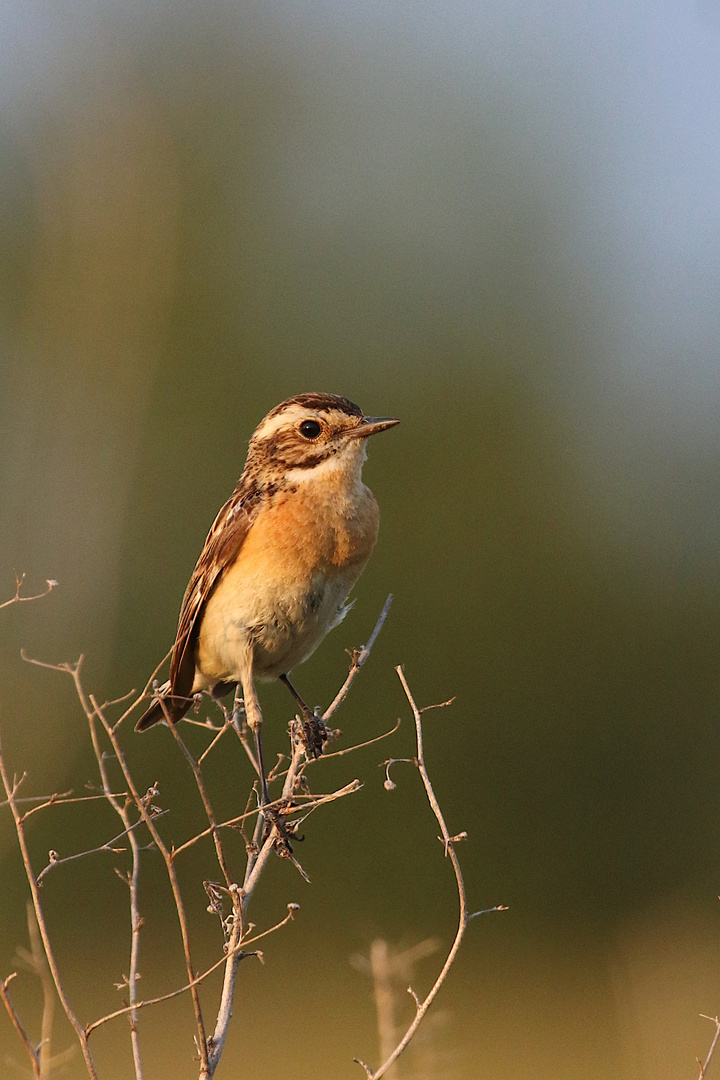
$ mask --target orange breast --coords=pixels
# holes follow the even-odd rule
[[[356,567],[358,574],[369,558],[378,536],[379,513],[376,501],[371,492],[361,483],[350,498],[332,485],[319,482],[303,486],[285,495],[279,494],[273,506],[266,508],[253,525],[244,543],[240,558],[244,564],[260,562],[264,565],[269,576],[280,577],[287,575],[292,578],[310,576],[318,569],[338,572]]]
[[[261,678],[274,678],[306,659],[343,615],[348,594],[372,552],[378,533],[379,511],[372,493],[361,483],[344,490],[337,484],[327,484],[319,480],[277,493],[272,504],[262,509],[249,531],[234,564],[226,570],[208,602],[199,631],[196,684],[198,688],[219,680],[242,678],[252,656],[253,674]]]

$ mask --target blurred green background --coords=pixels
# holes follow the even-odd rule
[[[300,902],[298,921],[265,944],[266,966],[242,965],[230,1043],[217,1077],[359,1077],[352,1055],[378,1062],[370,982],[349,964],[378,934],[403,947],[435,935],[448,947],[455,928],[455,888],[415,773],[398,766],[398,791],[384,792],[379,760],[413,753],[411,718],[392,667],[402,661],[419,704],[458,699],[427,719],[427,760],[451,829],[470,834],[460,851],[472,908],[509,904],[509,912],[476,920],[437,1004],[436,1021],[401,1076],[493,1080],[514,1072],[551,1080],[690,1077],[714,1032],[705,1019],[720,1009],[719,699],[718,200],[720,24],[709,5],[510,3],[506,5],[309,2],[22,4],[6,0],[0,19],[0,419],[0,580],[4,599],[22,570],[33,593],[54,577],[61,585],[49,598],[1,613],[0,700],[6,758],[35,793],[80,786],[94,775],[84,722],[68,678],[22,664],[19,649],[52,662],[86,656],[86,687],[103,700],[141,686],[172,641],[181,595],[209,525],[240,473],[250,432],[272,405],[298,392],[327,389],[403,424],[371,446],[365,476],[382,506],[381,537],[349,618],[295,677],[309,701],[327,704],[346,672],[345,648],[365,642],[389,590],[396,596],[388,623],[339,720],[347,744],[404,722],[391,741],[317,767],[317,788],[362,778],[363,792],[314,816],[299,854],[312,885],[277,860],[252,911],[263,927]],[[114,985],[127,969],[126,895],[107,855],[53,872],[44,894],[71,993],[84,1020],[120,1003]],[[153,857],[147,856],[142,994],[182,981],[175,921]],[[181,837],[197,818],[193,797],[167,731],[127,740],[141,786],[160,778],[171,836]],[[161,1005],[143,1023],[149,1077],[195,1077],[190,1005]],[[0,976],[25,940],[25,885],[7,811],[0,818]],[[98,809],[36,817],[31,836],[38,869],[50,846],[65,854],[111,835],[115,824]],[[218,936],[199,883],[213,868],[205,854],[185,869],[201,964],[217,956]],[[103,1080],[131,1076],[127,1029],[122,1020],[93,1037]],[[288,699],[274,686],[264,690],[268,755],[284,749]],[[216,766],[228,812],[245,801],[250,775],[238,760],[238,771]],[[2,1075],[21,1076],[22,1051],[4,1013],[0,1015]],[[25,975],[12,988],[32,1030],[39,1032],[36,985]],[[437,957],[417,971],[416,990],[430,987]],[[59,1024],[57,1050],[71,1041]]]

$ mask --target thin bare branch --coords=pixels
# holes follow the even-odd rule
[[[373,738],[346,748],[328,753],[323,753],[322,757],[314,760],[320,761],[339,756],[344,756],[384,740],[396,732],[401,725],[401,719],[399,718],[392,728]]]
[[[40,593],[29,596],[25,596],[21,595],[22,586],[24,582],[25,574],[16,575],[16,591],[14,596],[8,600],[0,603],[0,610],[14,604],[36,600],[44,597],[54,590],[58,585],[57,580],[49,579],[46,580],[46,588]]]
[[[70,674],[73,678],[80,673],[84,659],[82,653],[75,663],[62,662],[57,664],[42,661],[27,655],[24,649],[21,649],[21,658],[28,663],[49,670]],[[171,649],[158,665],[141,693],[136,696],[130,705],[115,722],[114,727],[118,729],[123,722],[134,710],[140,704],[152,696],[149,692],[152,686],[155,676],[171,654]],[[122,702],[132,694],[128,694],[114,701],[106,702],[101,708],[103,709]]]
[[[29,1039],[24,1029],[8,993],[8,986],[18,973],[14,972],[4,980],[0,980],[0,997],[2,1001],[30,1059],[34,1077],[38,1080],[42,1080],[39,1056]]]
[[[711,1017],[704,1014],[700,1014],[702,1018],[707,1019],[714,1023],[716,1028],[714,1037],[707,1055],[704,1062],[698,1062],[700,1069],[698,1080],[702,1080],[706,1077],[707,1071],[720,1038],[720,1020],[717,1016]]]
[[[68,798],[62,795],[31,797],[16,799],[16,804],[19,806],[25,803],[34,802],[40,803],[23,814],[23,821],[25,821],[36,812],[52,807],[91,801],[106,800],[106,795],[99,795],[70,797]],[[0,808],[10,805],[6,799],[0,803]],[[116,797],[123,797],[126,793],[117,793]]]
[[[137,1037],[137,1014],[142,1008],[190,992],[195,1012],[201,1080],[211,1080],[226,1042],[238,965],[254,942],[286,924],[298,905],[289,905],[289,913],[278,925],[251,937],[252,924],[247,923],[248,906],[269,859],[276,853],[292,861],[304,878],[308,878],[289,846],[295,830],[315,809],[360,789],[358,780],[328,794],[310,795],[301,781],[308,763],[301,727],[295,720],[291,725],[292,754],[284,775],[277,766],[271,777],[282,784],[282,796],[268,806],[249,807],[245,814],[217,823],[203,775],[202,764],[231,726],[237,733],[255,767],[253,752],[242,726],[242,703],[236,698],[232,713],[223,708],[225,724],[199,724],[211,732],[210,742],[197,759],[172,725],[168,725],[193,774],[210,826],[175,849],[168,850],[157,829],[157,813],[150,796],[140,795],[118,740],[118,727],[156,684],[153,675],[141,696],[126,695],[101,707],[92,695],[86,695],[81,682],[82,657],[75,663],[51,664],[23,655],[25,660],[45,669],[70,674],[87,718],[102,783],[102,794],[75,798],[69,792],[32,800],[26,815],[66,802],[105,798],[123,822],[123,832],[96,848],[61,858],[53,856],[36,881],[33,877],[26,849],[24,855],[44,947],[57,991],[72,1023],[73,1019],[60,986],[37,895],[38,882],[53,867],[94,853],[113,851],[118,841],[127,836],[132,850],[132,873],[117,873],[130,886],[132,937],[130,974],[125,980],[129,990],[129,1004],[83,1027],[74,1023],[87,1062],[89,1054],[88,1037],[96,1028],[120,1015],[130,1016],[136,1079],[143,1080]],[[143,823],[164,860],[174,897],[188,976],[185,986],[156,998],[139,1001],[137,995],[138,936],[142,921],[136,908],[140,849],[136,828]],[[232,901],[232,914],[223,917],[222,897],[218,895],[218,909],[227,939],[224,956],[198,977],[193,969],[187,922],[174,864],[178,855],[205,836],[212,836],[225,884],[223,891]],[[234,883],[223,850],[220,831],[254,817],[255,823],[252,839],[246,839],[247,859],[241,887]],[[222,966],[225,970],[220,1004],[212,1037],[206,1037],[198,993],[199,984]],[[343,685],[324,715],[328,719],[344,700],[386,620],[392,596],[388,598],[366,646],[352,654],[351,668]],[[5,774],[6,791],[19,834],[23,826],[18,789],[24,777],[14,779],[11,787]],[[127,792],[115,792],[108,776],[107,759],[113,756],[124,776]],[[118,720],[112,722],[104,709],[130,702]],[[335,754],[345,754],[383,739],[393,732],[389,732]],[[103,729],[114,751],[106,755],[99,740]],[[88,1073],[95,1080],[94,1067],[89,1063]]]
[[[52,976],[43,947],[36,916],[31,902],[28,900],[27,909],[28,933],[31,949],[31,957],[33,969],[40,981],[43,998],[43,1007],[39,1053],[40,1072],[43,1079],[50,1078],[52,1054],[52,1035],[56,998]]]
[[[227,963],[230,949],[227,953],[202,973],[191,981],[177,989],[156,997],[138,1001],[132,1006],[127,1006],[109,1013],[88,1025],[87,1030],[88,1035],[96,1029],[119,1016],[126,1015],[134,1010],[138,1010],[170,1000],[183,994],[198,986],[223,965]],[[248,938],[242,939],[235,947],[240,960],[259,954],[255,952],[247,953],[246,948],[280,929],[293,919],[298,908],[298,904],[288,904],[288,914],[281,920],[268,929]]]
[[[113,726],[117,731],[123,723],[133,712],[138,705],[146,702],[148,698],[155,695],[150,693],[153,688],[158,673],[163,666],[172,654],[172,647],[165,655],[151,674],[142,691],[134,699],[128,707],[115,722]],[[108,702],[101,706],[103,712],[108,707],[114,704],[122,702],[125,698],[120,698],[115,702]]]
[[[112,725],[94,699],[90,696],[93,711],[103,726],[112,746],[128,787],[136,806],[150,833],[152,838],[164,861],[174,899],[181,935],[190,991],[193,1003],[197,1032],[197,1041],[202,1067],[207,1061],[207,1044],[201,1006],[197,990],[190,946],[189,933],[184,904],[173,862],[173,856],[164,843],[157,829],[154,815],[136,787],[117,737],[117,725]],[[133,926],[133,949],[136,942],[140,927],[139,919]],[[136,975],[132,979],[131,991],[135,986]]]
[[[72,789],[62,793],[55,793],[49,796],[29,796],[21,798],[16,798],[16,804],[19,806],[26,803],[36,803],[46,805],[53,805],[65,801],[69,801],[68,797],[72,795]],[[0,802],[0,808],[9,806],[7,799]]]
[[[323,752],[321,757],[308,759],[305,763],[305,768],[315,766],[333,757],[344,756],[384,740],[397,731],[402,724],[399,718],[393,727],[380,735],[337,751],[331,752]],[[279,759],[267,776],[268,784],[273,780],[282,778],[286,775],[281,766],[286,759],[286,755],[279,755]],[[232,825],[243,819],[237,818],[224,824]],[[246,746],[249,757],[254,765],[254,756]],[[258,813],[257,809],[251,813]],[[401,759],[390,759],[396,761]],[[247,813],[244,817],[250,816]]]
[[[201,764],[217,744],[223,735],[232,728],[232,724],[229,719],[217,732],[217,733],[211,742],[199,757],[198,760],[198,764]]]
[[[126,877],[130,896],[130,918],[131,930],[129,975],[127,980],[130,1015],[131,1043],[136,1080],[144,1080],[138,1033],[136,1010],[139,951],[139,936],[143,921],[139,913],[138,902],[140,863],[140,849],[135,830],[143,818],[132,821],[130,816],[127,792],[119,796],[113,792],[97,727],[98,712],[92,700],[85,695],[80,676],[80,661],[72,673],[77,695],[87,719],[94,752],[98,766],[104,796],[124,825],[124,830],[118,839],[126,835],[130,843],[132,860],[130,874]]]
[[[393,970],[387,943],[384,939],[377,939],[371,943],[370,954],[370,965],[373,981],[380,1052],[382,1061],[390,1057],[397,1042],[396,1028],[394,1019]],[[392,1080],[398,1076],[396,1065],[391,1065],[385,1073]]]
[[[398,1037],[395,1015],[398,993],[401,983],[403,991],[413,977],[416,964],[423,959],[435,953],[441,947],[438,939],[427,939],[404,951],[399,951],[390,947],[384,939],[377,939],[371,943],[369,959],[355,958],[355,965],[372,977],[373,981],[381,1061],[392,1053]],[[386,1080],[392,1080],[398,1076],[396,1061],[386,1073]],[[409,990],[418,1007],[420,1003],[414,992]]]
[[[117,705],[122,704],[131,699],[137,699],[137,690],[134,688],[117,698],[104,701],[101,707],[106,710]]]
[[[64,991],[48,932],[38,888],[29,853],[22,816],[15,800],[16,785],[10,783],[0,744],[0,772],[8,801],[12,812],[26,875],[31,892],[33,904],[44,949],[60,1001],[80,1043],[87,1070],[92,1080],[97,1080],[97,1074],[84,1029],[74,1012]]]
[[[203,805],[206,815],[210,824],[210,831],[212,835],[218,862],[227,886],[231,885],[232,881],[216,820],[204,780],[201,765],[191,754],[179,733],[176,724],[170,724],[170,730],[192,771]]]
[[[75,664],[64,662],[56,664],[39,660],[28,656],[23,648],[21,650],[21,656],[24,661],[32,665],[40,667],[49,670],[72,674],[80,670],[84,658],[82,654]]]
[[[387,618],[394,595],[389,594],[367,644],[359,650],[355,650],[351,655],[351,663],[349,672],[344,683],[331,703],[322,715],[322,720],[326,723],[336,711],[345,699],[360,669],[367,660],[378,636]]]
[[[262,846],[256,850],[264,815],[259,815],[256,825],[255,842],[256,853],[251,849],[249,853],[243,885],[237,889],[233,898],[233,927],[228,947],[229,953],[226,966],[220,1005],[214,1032],[208,1039],[208,1062],[199,1074],[199,1080],[211,1080],[224,1049],[231,1014],[235,980],[239,961],[238,946],[242,940],[243,928],[248,906],[263,870],[281,838],[278,826],[275,822]],[[282,794],[283,800],[290,800],[292,796],[305,759],[305,749],[301,734],[301,726],[296,723],[291,726],[293,743],[293,752],[290,766],[286,774]]]
[[[299,816],[293,817],[292,824],[296,828],[303,824],[318,807],[325,805],[338,799],[357,792],[364,786],[356,779],[335,792],[325,796],[318,797],[300,807],[292,808],[291,813],[300,811]],[[305,878],[306,876],[298,864],[298,868]]]
[[[416,1002],[416,1014],[402,1038],[376,1071],[372,1071],[365,1063],[355,1059],[365,1070],[369,1080],[377,1080],[388,1075],[393,1066],[412,1038],[445,980],[459,949],[466,929],[471,917],[468,912],[464,882],[459,863],[454,847],[455,837],[451,835],[447,827],[427,772],[424,756],[422,724],[422,711],[416,705],[401,666],[396,669],[412,711],[415,722],[416,734],[417,756],[413,763],[417,766],[425,789],[426,796],[440,827],[445,852],[452,864],[457,886],[459,905],[458,927],[453,943],[440,972],[423,1002],[409,989]]]
[[[124,847],[119,848],[112,846],[127,835],[128,839],[131,833],[144,822],[139,819],[110,840],[92,849],[88,849],[65,857],[59,857],[55,851],[50,851],[50,861],[37,876],[37,884],[41,883],[43,878],[53,869],[67,863],[81,859],[94,854],[103,853],[119,854],[125,851]],[[156,819],[164,815],[165,811],[155,815]]]
[[[236,829],[243,821],[259,816],[261,812],[276,811],[288,819],[295,813],[304,813],[306,817],[309,811],[357,791],[363,786],[357,779],[334,792],[323,795],[313,795],[302,793],[296,793],[293,798],[295,802],[299,800],[306,800],[298,805],[287,807],[285,798],[281,797],[273,801],[263,808],[257,806],[243,813],[216,825],[210,826],[172,850],[173,857],[176,858],[187,849],[193,846],[202,839],[213,834],[215,829],[232,828]]]
[[[242,929],[251,897],[268,859],[279,843],[288,842],[280,835],[277,819],[261,847],[258,843],[267,809],[258,815],[253,843],[250,847],[243,886],[233,898],[233,927],[228,947],[230,951],[227,963],[220,1006],[214,1032],[208,1039],[208,1064],[200,1069],[200,1080],[210,1080],[217,1066],[226,1041],[238,962],[236,946],[242,935]],[[345,699],[360,669],[366,661],[387,617],[392,599],[391,594],[387,599],[367,644],[359,651],[353,652],[350,670],[344,684],[321,718],[326,722]],[[292,754],[290,763],[285,773],[281,801],[289,802],[295,794],[297,785],[307,763],[304,743],[301,737],[301,726],[295,721],[291,726]],[[256,771],[258,766],[248,740],[239,721],[239,700],[237,693],[232,717],[233,725]],[[306,876],[286,845],[285,850],[301,873]],[[323,798],[327,801],[340,795]],[[354,785],[347,785],[354,790]]]

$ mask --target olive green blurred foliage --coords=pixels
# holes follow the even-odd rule
[[[300,854],[313,886],[279,862],[259,896],[254,917],[265,926],[293,899],[303,905],[297,922],[267,945],[267,967],[243,967],[227,1076],[357,1076],[352,1054],[375,1060],[370,989],[347,962],[378,934],[407,943],[453,932],[455,893],[414,773],[399,765],[396,793],[383,792],[379,760],[413,754],[410,718],[392,667],[402,661],[420,704],[457,696],[452,708],[427,717],[427,760],[451,828],[470,833],[461,851],[472,907],[509,903],[510,913],[478,920],[443,997],[437,1076],[498,1077],[511,1068],[539,1078],[637,1076],[640,1028],[656,1047],[659,1012],[669,1044],[661,1062],[689,1070],[707,1035],[695,1015],[717,1010],[720,977],[704,927],[718,889],[718,576],[694,562],[693,536],[678,563],[655,559],[667,505],[693,482],[671,458],[628,541],[617,520],[633,510],[607,428],[608,464],[583,432],[599,425],[592,392],[574,405],[571,388],[598,384],[613,326],[587,251],[565,260],[567,181],[538,178],[511,101],[475,114],[458,97],[399,68],[375,71],[272,31],[257,13],[223,20],[170,18],[147,29],[100,32],[17,109],[2,131],[3,211],[0,298],[2,329],[0,579],[11,596],[14,570],[27,572],[30,592],[56,577],[61,585],[49,598],[1,613],[3,741],[12,769],[29,771],[28,791],[60,790],[94,776],[84,723],[67,678],[21,664],[19,649],[53,662],[85,655],[87,687],[103,699],[142,685],[171,642],[182,591],[209,524],[239,475],[251,429],[272,405],[301,390],[325,389],[355,398],[368,412],[399,415],[403,426],[373,443],[365,474],[382,507],[381,537],[352,614],[296,677],[311,702],[328,702],[345,673],[345,648],[364,642],[389,590],[396,596],[388,624],[339,721],[348,742],[365,739],[404,719],[392,741],[318,768],[318,786],[363,778],[363,793],[314,817]],[[74,994],[89,1014],[120,999],[112,986],[126,966],[123,888],[105,855],[48,878],[45,895]],[[179,836],[197,820],[192,789],[165,732],[127,740],[142,783],[159,779]],[[149,866],[144,971],[149,986],[182,979],[175,924],[161,877]],[[149,1020],[150,1076],[193,1076],[188,1006],[181,1003]],[[23,939],[25,888],[7,818],[3,817],[0,976]],[[70,851],[108,836],[103,814],[60,811],[39,821],[32,835],[39,866],[49,846]],[[273,686],[264,691],[269,756],[283,749],[289,702]],[[229,812],[245,800],[250,776],[222,761],[216,776]],[[130,1075],[115,1033],[97,1040],[107,1077]],[[193,912],[204,927],[202,876],[213,875],[207,858],[187,871]],[[677,1021],[652,990],[688,986]],[[202,930],[199,963],[217,955],[215,926]],[[31,1010],[32,988],[18,982],[18,1001]],[[76,961],[95,955],[91,981]],[[665,964],[667,940],[685,945]],[[14,1036],[0,1015],[1,1047]],[[698,546],[704,521],[695,505]]]

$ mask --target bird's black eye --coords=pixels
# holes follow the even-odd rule
[[[303,437],[309,440],[314,440],[318,438],[322,429],[320,423],[314,420],[304,420],[299,426],[299,431]]]

